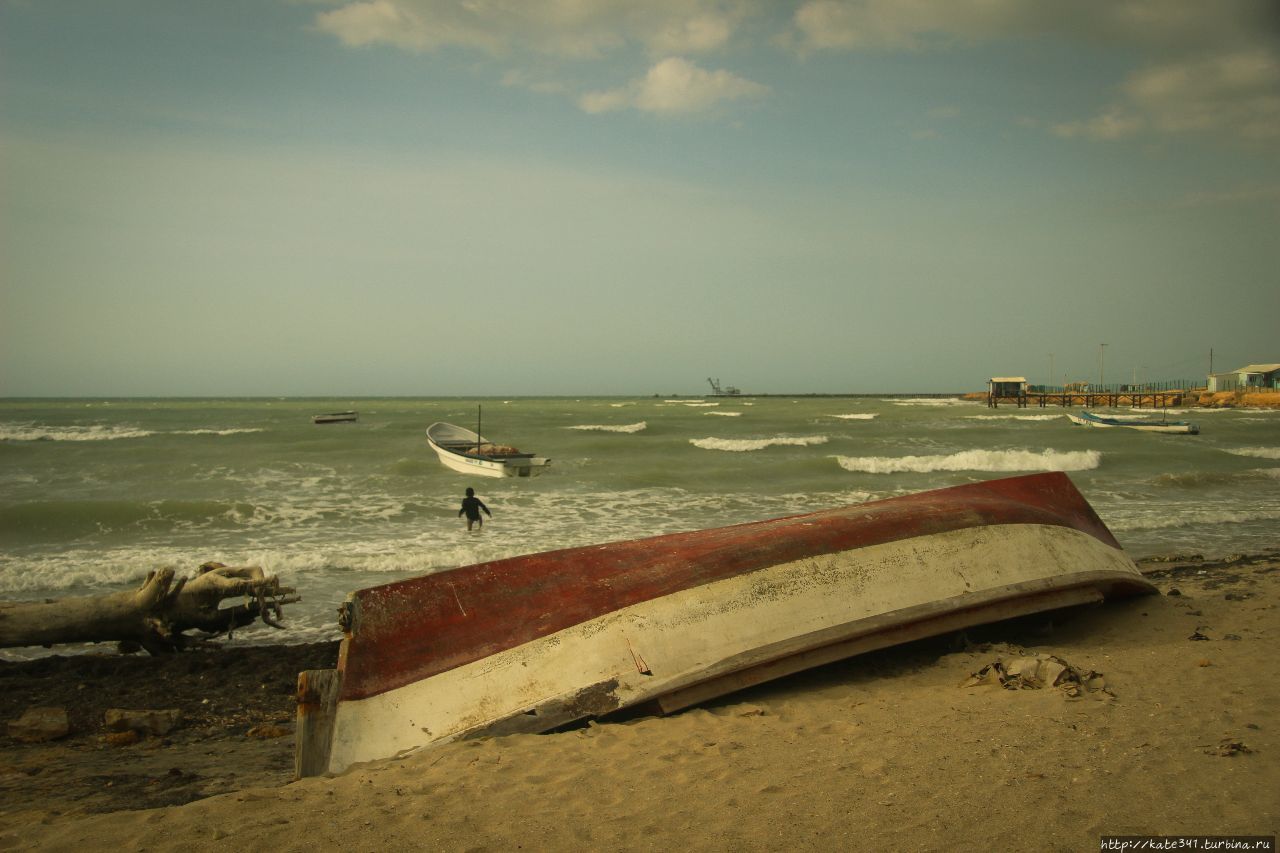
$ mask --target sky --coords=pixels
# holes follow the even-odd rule
[[[0,396],[414,396],[705,394],[709,376],[753,394],[981,391],[990,376],[1026,376],[1032,383],[1173,381],[1280,359],[1280,4],[1266,0],[383,0],[0,0]]]

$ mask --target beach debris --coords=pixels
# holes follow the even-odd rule
[[[281,628],[282,606],[300,601],[293,588],[281,586],[277,577],[266,575],[259,566],[230,567],[214,561],[201,564],[194,577],[177,579],[171,566],[149,573],[139,589],[88,597],[24,602],[0,602],[0,648],[86,642],[120,642],[122,652],[142,648],[152,654],[175,652],[259,620],[272,627]],[[226,608],[220,606],[226,599],[243,598],[242,602]],[[200,631],[200,635],[187,635],[185,631]]]
[[[1080,670],[1057,656],[1046,654],[1036,654],[996,660],[988,664],[961,683],[960,687],[999,686],[1008,690],[1055,688],[1062,690],[1067,696],[1076,697],[1087,691],[1106,690],[1106,683],[1102,674],[1091,670]]]
[[[138,732],[132,729],[118,732],[108,732],[103,739],[108,745],[116,747],[130,746],[136,744],[142,739],[142,735]]]
[[[1231,757],[1245,753],[1251,753],[1253,750],[1246,745],[1242,740],[1233,736],[1228,736],[1223,738],[1216,744],[1210,745],[1206,745],[1205,752],[1206,754],[1224,757]]]
[[[112,732],[134,731],[144,735],[163,736],[178,726],[183,715],[179,709],[147,710],[106,709],[104,716],[105,727]]]
[[[253,726],[246,733],[246,737],[261,739],[270,739],[282,737],[293,734],[293,730],[289,728],[275,724],[264,723]]]
[[[1188,640],[1195,641],[1207,641],[1211,639],[1202,632],[1201,628],[1197,627],[1193,634],[1188,637]]]
[[[33,707],[28,708],[18,720],[8,721],[7,730],[10,737],[21,742],[34,743],[46,742],[63,738],[71,732],[66,709],[61,707]]]

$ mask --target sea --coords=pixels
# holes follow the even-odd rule
[[[207,561],[260,566],[303,598],[285,609],[283,631],[259,624],[236,632],[232,643],[302,643],[340,638],[336,611],[351,590],[510,556],[778,517],[1030,472],[1065,470],[1132,557],[1197,554],[1208,558],[1269,551],[1280,545],[1280,410],[1099,410],[1141,420],[1182,419],[1199,423],[1199,436],[1074,426],[1061,408],[995,408],[955,397],[882,395],[870,397],[745,397],[270,399],[0,399],[0,601],[95,595],[137,586],[149,571],[172,565],[182,577]],[[443,467],[426,444],[425,428],[437,420],[482,430],[488,439],[553,459],[539,477],[500,479],[468,477]],[[481,530],[469,533],[458,512],[465,488],[472,487],[493,513]],[[358,410],[358,422],[316,425],[313,414]],[[42,649],[0,649],[0,660],[50,654]]]

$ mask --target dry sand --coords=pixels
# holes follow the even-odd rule
[[[35,748],[8,743],[0,754],[0,848],[52,850],[516,850],[1095,850],[1104,834],[1276,834],[1280,819],[1280,686],[1278,682],[1280,556],[1148,566],[1162,594],[1028,618],[881,652],[783,679],[671,717],[602,724],[549,735],[522,735],[457,743],[290,785],[283,766],[249,772],[243,727],[150,749],[153,768],[200,753],[206,785],[217,762],[244,775],[215,782],[230,792],[163,808],[99,813],[103,800],[61,798],[55,769],[34,773],[24,763]],[[1104,673],[1107,688],[1071,698],[1063,690],[960,686],[987,663],[1027,653],[1050,653],[1081,669]],[[44,761],[77,763],[90,753],[135,769],[148,744],[116,749],[45,745]],[[288,744],[258,745],[284,754]]]

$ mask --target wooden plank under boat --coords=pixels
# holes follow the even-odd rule
[[[541,731],[648,702],[668,712],[790,672],[906,641],[1020,615],[1102,600],[1107,595],[1149,592],[1153,589],[1065,474],[1056,472],[989,481],[791,517],[542,553],[488,562],[356,591],[343,604],[343,640],[337,670],[309,671],[300,675],[296,775],[319,774],[469,736]]]

